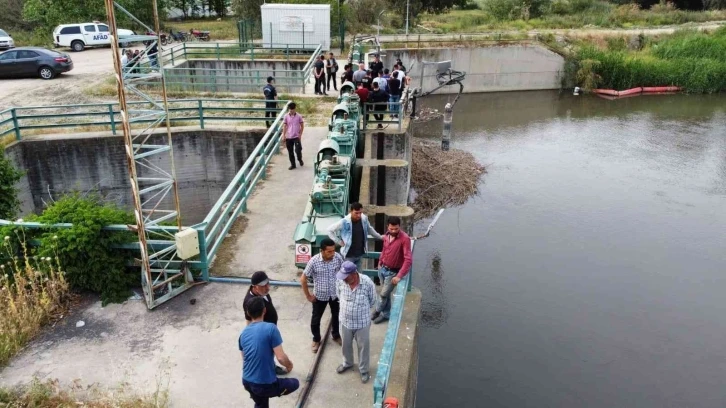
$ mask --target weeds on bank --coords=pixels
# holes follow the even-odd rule
[[[0,389],[0,407],[15,408],[74,408],[78,407],[95,408],[165,408],[169,405],[168,396],[168,391],[158,389],[154,394],[147,396],[130,395],[121,389],[114,392],[102,390],[94,386],[84,387],[77,381],[65,389],[61,387],[58,380],[42,381],[35,379],[29,385],[12,389]]]
[[[222,18],[219,22],[216,18],[200,19],[187,19],[181,22],[168,21],[164,23],[163,29],[167,31],[172,30],[175,32],[181,31],[187,33],[192,29],[203,31],[210,31],[210,35],[211,41],[224,40],[238,40],[239,37],[237,25],[237,19],[230,17],[228,18]]]
[[[11,245],[9,236],[3,238],[1,259],[5,261],[0,266],[0,334],[0,366],[4,365],[30,340],[40,331],[42,326],[64,310],[70,298],[69,285],[60,269],[57,257],[29,257],[27,248],[24,243],[20,248],[20,257]]]

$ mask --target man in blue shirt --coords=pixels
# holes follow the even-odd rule
[[[292,371],[294,365],[283,350],[281,336],[277,326],[271,323],[264,322],[264,315],[266,311],[265,302],[262,297],[253,297],[246,303],[246,309],[251,321],[242,332],[238,341],[243,360],[243,373],[242,380],[244,388],[248,391],[255,404],[255,408],[269,408],[269,398],[278,397],[292,393],[299,388],[299,381],[294,378],[276,378],[274,356],[285,367],[288,373]]]

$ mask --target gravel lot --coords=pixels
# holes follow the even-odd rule
[[[113,73],[113,62],[110,48],[94,48],[78,53],[62,50],[70,55],[74,63],[73,70],[48,81],[37,78],[13,79],[0,79],[0,110],[15,106],[24,106],[79,103],[90,102],[91,98],[83,94],[84,89],[102,81]]]

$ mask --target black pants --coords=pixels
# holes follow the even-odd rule
[[[255,403],[255,408],[269,408],[269,398],[280,397],[290,394],[299,388],[299,380],[292,378],[278,378],[276,382],[272,384],[256,384],[243,380],[243,386],[249,393],[251,398]]]
[[[298,162],[302,162],[302,147],[301,142],[299,138],[295,138],[293,139],[286,139],[286,146],[288,153],[289,159],[292,167],[296,167],[295,160],[295,152],[297,155]]]
[[[276,115],[276,112],[272,111],[266,111],[265,113],[265,117],[274,119]],[[276,109],[278,104],[274,103],[266,103],[266,109]],[[270,128],[272,123],[274,123],[271,121],[266,121],[266,124],[267,128]]]
[[[330,84],[332,78],[333,85],[336,91],[337,91],[337,79],[335,74],[328,74],[327,79],[327,89],[330,90]]]
[[[313,304],[312,312],[311,327],[314,342],[321,342],[320,326],[320,322],[327,305],[330,304],[331,314],[332,335],[334,339],[340,338],[339,327],[339,301],[338,299],[327,301],[322,301],[317,299]]]
[[[315,92],[316,94],[320,94],[325,93],[325,76],[324,74],[319,77],[315,77]]]

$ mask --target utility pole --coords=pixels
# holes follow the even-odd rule
[[[406,30],[405,34],[407,38],[409,34],[409,14],[410,0],[407,0],[406,15]]]
[[[380,22],[380,18],[385,11],[385,9],[378,14],[377,23],[377,35],[376,39],[379,44],[380,42],[380,29],[381,27]]]

